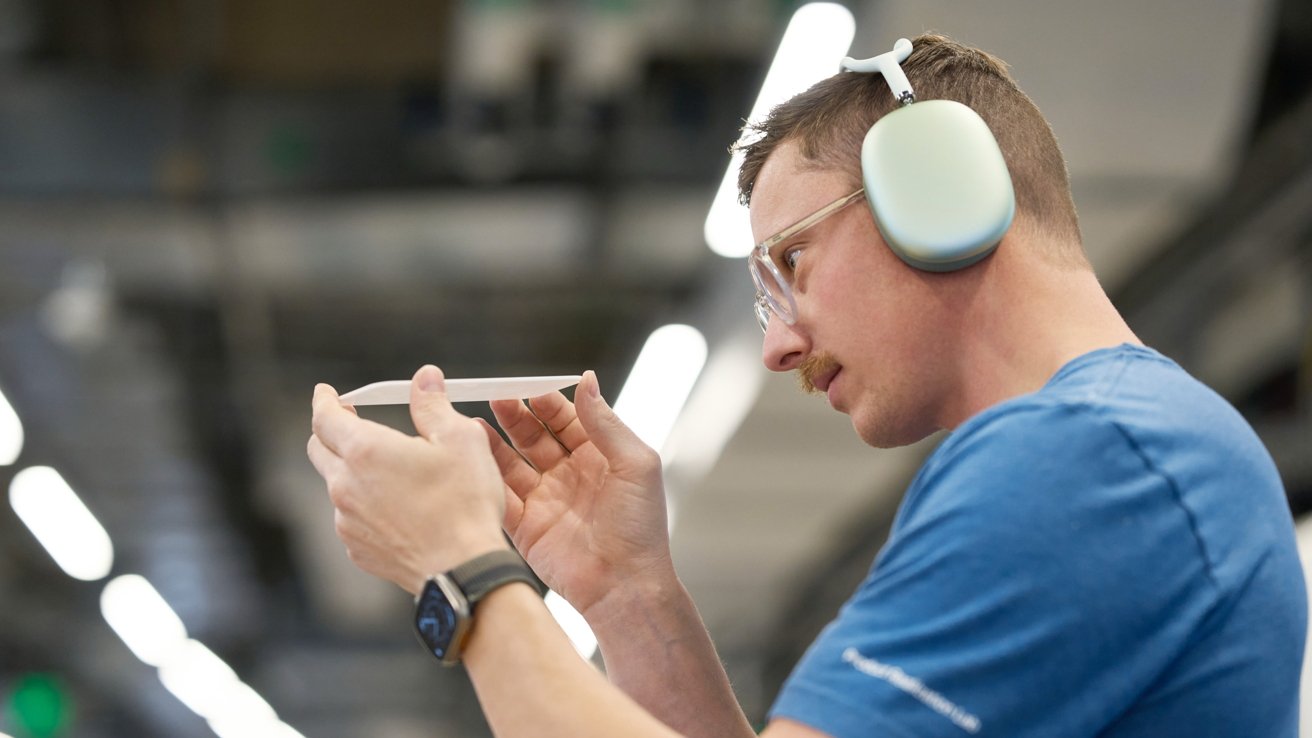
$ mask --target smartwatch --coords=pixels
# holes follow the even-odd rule
[[[443,665],[454,666],[460,662],[463,646],[472,627],[474,610],[479,601],[496,588],[517,581],[527,582],[541,595],[542,589],[539,581],[517,552],[509,550],[500,550],[479,556],[445,573],[430,577],[416,598],[414,625],[420,641]]]

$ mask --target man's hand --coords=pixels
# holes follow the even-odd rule
[[[336,529],[352,561],[362,569],[416,593],[430,575],[451,569],[482,553],[507,547],[500,529],[506,505],[505,489],[485,433],[479,423],[456,412],[446,397],[443,376],[437,368],[428,365],[415,374],[411,390],[411,412],[418,438],[357,417],[328,385],[317,385],[313,400],[313,433],[306,448],[312,464],[325,480],[336,512]]]
[[[601,397],[595,372],[587,372],[576,390],[574,404],[558,392],[532,399],[528,406],[517,400],[493,402],[492,410],[514,446],[508,445],[489,424],[485,430],[508,490],[505,526],[517,548],[542,579],[585,616],[608,594],[641,581],[673,581],[660,457],[621,422]]]
[[[465,662],[497,735],[591,735],[674,736],[673,729],[687,735],[752,736],[705,629],[672,570],[660,457],[626,427],[600,397],[596,375],[588,371],[570,403],[558,392],[529,401],[496,401],[491,407],[512,443],[506,443],[493,427],[457,414],[445,396],[439,371],[425,366],[412,382],[411,410],[419,438],[358,418],[326,384],[316,388],[309,456],[326,482],[337,513],[337,530],[355,564],[414,593],[429,576],[506,545],[501,525],[538,574],[587,618],[597,633],[607,664],[606,678],[577,658],[539,599],[520,586],[498,589],[480,604],[479,624],[468,645]]]

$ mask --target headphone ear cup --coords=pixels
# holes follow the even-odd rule
[[[994,249],[1014,219],[1015,197],[1011,179],[1000,149],[986,123],[971,108],[951,100],[929,100],[908,105],[883,117],[866,133],[861,154],[863,181],[867,198],[884,239],[899,257],[914,267],[930,271],[943,272],[964,268],[984,258]]]

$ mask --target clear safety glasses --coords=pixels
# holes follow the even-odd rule
[[[832,202],[787,228],[757,244],[748,258],[750,272],[757,291],[754,306],[755,315],[762,330],[767,331],[771,314],[776,315],[788,325],[796,323],[797,307],[791,286],[792,280],[792,270],[782,259],[771,253],[771,249],[821,222],[862,198],[865,190],[861,188]]]

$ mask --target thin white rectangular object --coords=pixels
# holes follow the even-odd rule
[[[538,396],[577,384],[581,379],[581,375],[561,375],[557,376],[449,379],[445,381],[447,395],[451,402],[489,401],[503,399],[524,399]],[[411,380],[393,380],[372,383],[343,394],[340,398],[344,404],[365,405],[409,404]]]

